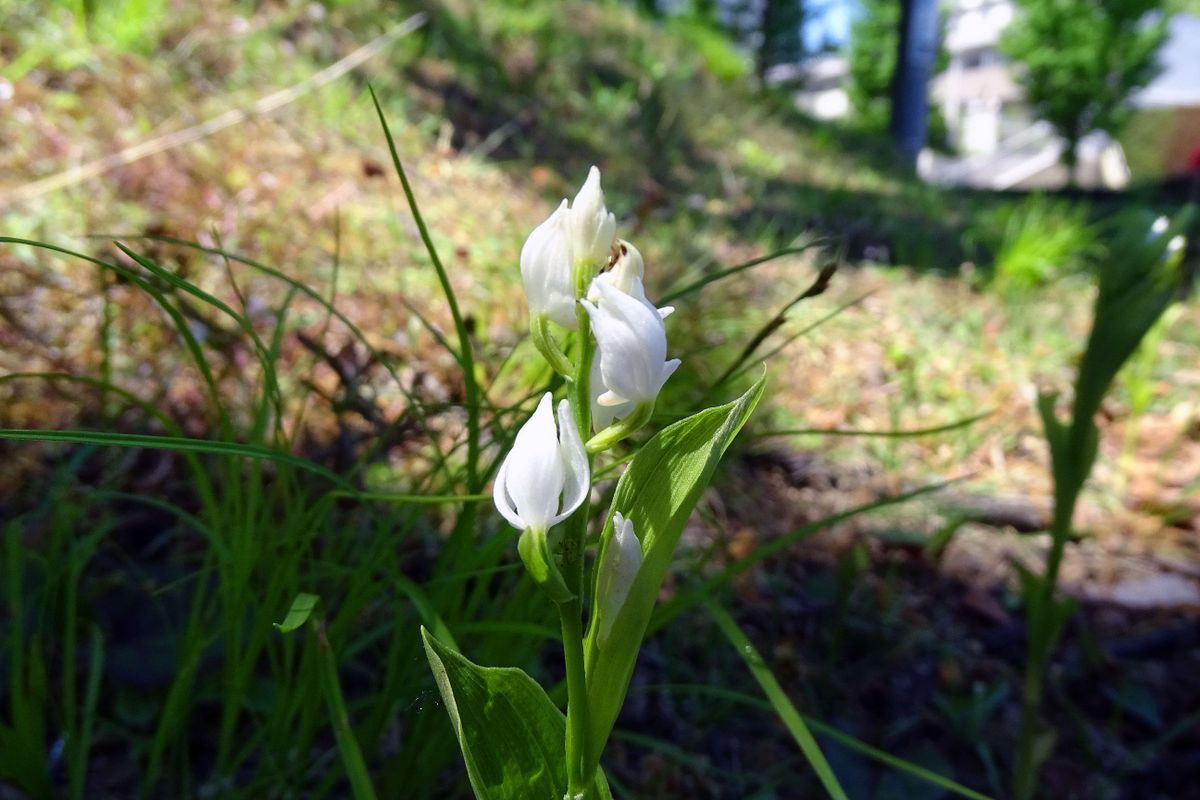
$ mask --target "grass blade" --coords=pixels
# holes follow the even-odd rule
[[[698,291],[707,285],[732,276],[787,255],[802,253],[811,248],[820,244],[822,240],[818,239],[798,246],[783,248],[767,255],[750,260],[737,265],[719,270],[694,281],[680,288],[668,291],[663,297],[659,298],[658,303],[665,305],[675,300]]]
[[[401,182],[403,190],[421,238],[436,272],[453,320],[459,342],[459,362],[463,371],[465,403],[468,416],[467,425],[468,442],[467,475],[468,492],[476,493],[481,486],[478,466],[480,453],[479,388],[475,372],[473,351],[469,332],[458,305],[457,299],[445,268],[438,254],[420,210],[379,101],[372,87],[367,85],[386,139],[395,170]],[[469,505],[464,515],[473,519],[473,509]]]
[[[320,476],[341,486],[346,486],[346,481],[335,473],[309,460],[287,453],[260,446],[245,444],[180,437],[77,430],[0,429],[0,439],[20,441],[37,441],[124,447],[135,447],[182,452],[194,452],[214,455],[242,457],[288,465]]]
[[[169,317],[202,377],[211,403],[224,429],[229,430],[229,418],[224,408],[216,380],[197,340],[180,310],[167,300],[166,296],[141,275],[133,271],[88,255],[47,243],[12,237],[0,236],[0,244],[16,244],[39,248],[80,259],[110,271],[146,292]]]
[[[354,800],[376,800],[376,795],[370,780],[366,764],[350,723],[338,676],[338,665],[326,633],[324,623],[315,618],[309,620],[318,646],[321,684],[322,689],[334,729],[335,740],[351,787],[351,793]]]
[[[782,721],[790,732],[829,795],[836,800],[849,800],[816,741],[802,718],[756,649],[727,611],[706,598],[704,605],[718,627],[743,659]]]
[[[948,432],[969,426],[994,414],[996,410],[989,410],[962,419],[936,426],[916,429],[908,429],[877,431],[852,430],[833,428],[785,429],[761,431],[755,434],[756,438],[762,438],[780,436],[805,435],[839,436],[844,437],[901,438],[917,437]]]
[[[791,299],[763,325],[745,346],[738,357],[707,390],[706,396],[710,394],[740,373],[742,369],[766,339],[786,322],[788,312],[802,301],[823,294],[826,290],[838,266],[838,262],[832,260],[821,268],[816,279],[808,288]]]
[[[816,733],[834,740],[843,746],[874,760],[937,786],[947,791],[972,800],[994,800],[989,796],[981,793],[919,765],[872,746],[837,728],[808,715],[801,714],[803,721]],[[773,711],[774,707],[770,702],[737,690],[704,684],[653,684],[634,687],[630,690],[647,692],[666,691],[702,694],[755,708],[767,712]]]
[[[96,726],[96,712],[101,685],[104,662],[104,640],[100,629],[93,624],[90,635],[89,668],[85,691],[82,719],[79,729],[78,740],[72,749],[71,757],[74,762],[71,774],[71,796],[78,800],[85,796],[86,769],[91,743]]]

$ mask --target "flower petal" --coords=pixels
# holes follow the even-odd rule
[[[604,384],[617,398],[638,402],[653,402],[662,384],[662,368],[666,354],[666,335],[662,320],[653,306],[604,283],[593,283],[600,296],[599,304],[581,300],[588,309],[600,352],[601,368]]]
[[[527,528],[547,529],[557,510],[564,483],[564,472],[552,407],[551,393],[545,393],[534,413],[518,432],[505,463],[507,470],[504,484],[516,512]]]
[[[572,514],[583,502],[590,490],[590,472],[586,449],[575,421],[568,401],[564,399],[558,405],[558,425],[559,449],[564,470],[561,511],[551,520],[550,525],[557,524]]]
[[[681,360],[676,358],[668,361],[663,364],[659,387],[661,387],[666,381],[677,369],[681,364]]]
[[[574,262],[584,261],[594,265],[603,264],[607,259],[615,239],[616,217],[607,210],[600,184],[600,174],[596,167],[592,166],[583,185],[571,204],[570,231],[572,257]]]
[[[591,411],[593,431],[598,433],[608,427],[616,420],[627,416],[635,406],[634,402],[626,401],[616,404],[609,404],[613,397],[604,382],[602,372],[602,354],[598,354],[592,361],[590,379]],[[604,403],[600,402],[601,397],[605,398]]]
[[[505,484],[508,467],[508,460],[507,456],[497,473],[493,489],[494,502],[497,509],[508,523],[519,530],[524,530],[527,526],[517,513],[511,497],[509,495]]]
[[[569,229],[569,210],[564,199],[554,213],[531,233],[522,248],[520,259],[520,268],[531,316],[544,315],[560,325],[572,329],[577,327],[575,314],[571,248]]]

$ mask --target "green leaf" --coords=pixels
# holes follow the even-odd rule
[[[26,429],[0,429],[0,440],[33,441],[153,449],[190,453],[198,453],[263,460],[295,467],[327,479],[340,486],[349,486],[342,477],[311,461],[280,450],[250,444],[183,437],[101,431]]]
[[[301,592],[297,594],[283,622],[279,623],[273,623],[278,630],[284,633],[291,633],[306,623],[319,600],[319,595]]]
[[[478,666],[438,640],[423,627],[421,631],[428,660],[465,759],[469,779],[478,800],[562,800],[567,792],[565,757],[566,719],[541,687],[521,669]],[[611,800],[611,794],[602,773],[598,770],[590,800]]]
[[[815,772],[829,796],[835,800],[847,800],[846,794],[808,727],[759,653],[730,615],[722,608],[711,602],[705,602],[706,607],[711,617],[729,641],[740,654],[770,702]]]
[[[585,643],[585,665],[589,706],[589,728],[585,766],[598,763],[602,750],[622,705],[638,653],[681,532],[720,459],[763,395],[765,380],[761,378],[741,398],[727,405],[706,409],[659,432],[639,451],[617,485],[608,522],[603,530],[597,563],[603,563],[603,554],[613,536],[612,512],[619,512],[632,521],[642,549],[642,563],[624,604],[618,609],[604,644],[599,639],[601,618],[606,612],[593,593],[593,613]]]

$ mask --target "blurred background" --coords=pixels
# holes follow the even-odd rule
[[[688,527],[663,598],[682,614],[649,638],[604,765],[619,797],[819,797],[819,785],[747,670],[687,592],[715,575],[724,601],[818,736],[850,798],[933,798],[965,795],[878,759],[878,749],[991,797],[1009,797],[1026,634],[1016,566],[1042,564],[1054,489],[1035,398],[1040,390],[1069,394],[1091,320],[1097,273],[1120,235],[1179,214],[1200,181],[1200,5],[1193,0],[617,0],[602,2],[407,0],[0,0],[0,513],[0,797],[344,797],[347,791],[319,693],[320,647],[272,630],[297,591],[318,592],[353,724],[381,797],[467,797],[460,757],[421,651],[416,627],[437,620],[482,664],[522,666],[550,685],[561,678],[554,614],[521,576],[513,539],[485,501],[445,499],[486,490],[488,470],[551,377],[530,343],[517,263],[524,237],[598,165],[620,232],[645,254],[649,296],[671,300],[670,351],[684,362],[659,401],[656,425],[733,397],[766,367],[769,392]],[[1200,309],[1184,289],[1121,373],[1100,411],[1099,459],[1077,510],[1060,584],[1080,604],[1050,672],[1042,794],[1070,798],[1200,798]],[[367,85],[376,93],[469,333],[482,407],[468,409],[452,314],[398,180]],[[483,463],[469,463],[463,432],[473,418],[483,426]],[[824,293],[799,299],[827,266],[838,266]]]

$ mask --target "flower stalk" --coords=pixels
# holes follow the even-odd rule
[[[549,318],[544,315],[534,315],[530,323],[530,329],[532,341],[539,352],[556,372],[564,377],[573,378],[574,374],[574,368],[570,359],[564,354],[555,341],[549,329]]]
[[[643,402],[635,406],[634,411],[622,419],[610,425],[589,439],[584,447],[589,454],[595,454],[610,449],[618,443],[641,428],[650,421],[654,407],[653,402]]]
[[[593,459],[649,423],[660,388],[681,362],[666,358],[665,318],[672,309],[658,309],[644,296],[644,260],[635,247],[616,237],[616,220],[606,208],[598,171],[594,168],[570,205],[565,199],[530,235],[521,252],[521,274],[529,306],[531,339],[548,364],[567,380],[567,398],[558,403],[556,416],[548,392],[518,434],[497,475],[494,493],[498,510],[510,524],[522,531],[517,548],[531,578],[556,605],[561,623],[568,699],[565,744],[567,800],[590,800],[598,766],[591,756],[604,743],[591,742],[582,601],[587,580],[584,554],[591,511],[590,496]],[[617,616],[640,563],[640,548],[632,522],[619,515],[618,537],[601,569],[601,615]],[[574,340],[570,359],[556,341],[550,324],[566,329]],[[595,431],[585,446],[582,434]]]
[[[568,693],[566,753],[569,798],[585,800],[593,776],[585,774],[584,761],[588,748],[587,741],[589,721],[583,641],[582,598],[585,584],[584,547],[590,510],[590,495],[567,523],[562,550],[562,569],[575,598],[558,604],[564,649],[564,660]],[[573,380],[570,390],[572,408],[579,431],[590,431],[591,421],[589,394],[589,382],[594,345],[589,334],[587,310],[576,304],[579,345],[576,349]],[[586,452],[590,470],[593,452]],[[580,290],[577,278],[576,291]]]

